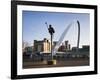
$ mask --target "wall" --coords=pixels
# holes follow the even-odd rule
[[[11,18],[10,14],[11,16],[10,11],[10,0],[0,0],[0,80],[10,80],[10,64],[11,66],[10,60],[11,62],[10,58],[11,60],[10,54],[11,54],[10,50],[10,46],[11,42],[10,44],[11,39],[9,38],[11,38],[10,34],[11,30],[11,24],[10,26],[11,21],[10,17]],[[79,76],[61,77],[49,78],[33,79],[31,80],[100,80],[100,74],[97,75],[89,75]],[[51,2],[56,2],[60,3],[58,2],[65,3],[74,3],[78,4],[76,3],[81,4],[93,4],[93,5],[97,4],[99,8],[98,14],[100,14],[100,5],[99,6],[100,0],[33,0],[36,1],[43,1],[48,2],[46,1]],[[99,43],[98,41],[98,67],[100,67],[100,53],[99,55],[100,51],[100,35],[98,38]],[[98,34],[100,34],[100,22],[98,25]],[[100,21],[100,15],[98,17],[98,21]],[[99,74],[100,72],[100,68],[97,70],[99,70]]]

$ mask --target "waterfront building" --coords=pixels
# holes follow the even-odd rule
[[[44,40],[41,40],[37,41],[39,40],[34,40],[34,47],[33,51],[36,52],[43,52],[47,53],[50,52],[51,48],[50,45],[51,47],[50,42],[48,39],[44,38]]]

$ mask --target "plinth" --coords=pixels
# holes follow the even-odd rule
[[[47,61],[47,64],[50,65],[56,65],[56,60],[51,60]]]

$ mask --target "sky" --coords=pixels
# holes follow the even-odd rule
[[[71,43],[71,47],[75,47],[77,44],[78,29],[77,24],[78,23],[74,22],[78,20],[80,23],[80,45],[78,46],[82,47],[82,45],[87,45],[91,44],[89,43],[90,39],[89,41],[90,37],[90,15],[87,13],[69,13],[65,12],[67,13],[61,12],[47,12],[31,11],[23,11],[22,14],[22,27],[23,41],[27,42],[31,45],[33,45],[33,41],[36,40],[43,40],[45,38],[50,39],[50,33],[49,35],[48,30],[45,23],[46,22],[47,22],[49,26],[50,23],[55,30],[53,41],[58,41],[61,35],[69,24],[72,22],[73,22],[73,23],[66,35],[63,41],[68,40],[69,42],[70,45]]]

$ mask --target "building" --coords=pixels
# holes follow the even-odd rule
[[[82,47],[84,51],[89,51],[90,47],[89,45],[83,45]]]
[[[58,49],[58,52],[66,52],[66,47],[63,43]]]
[[[67,42],[69,41],[66,41],[63,43],[62,44],[58,49],[58,51],[63,52],[69,51],[71,49],[71,45]]]
[[[72,51],[77,51],[77,48],[79,52],[84,52],[89,51],[90,46],[88,45],[83,45],[82,48],[72,47]]]
[[[26,52],[26,47],[30,46],[29,45],[29,43],[24,41],[22,43],[22,51],[23,53]]]
[[[74,52],[77,51],[78,48],[76,47],[72,47],[72,51]]]
[[[66,52],[67,51],[71,49],[71,46],[68,41],[69,40],[65,41]]]
[[[36,52],[42,52],[46,53],[50,52],[51,48],[51,47],[50,43],[48,39],[44,38],[44,40],[39,40],[41,41],[34,40],[34,47],[33,51]]]
[[[77,57],[80,57],[89,58],[89,55],[90,51],[89,50],[90,46],[88,45],[83,45],[82,48],[73,47],[71,52],[71,56],[73,56],[73,55]]]
[[[34,40],[34,47],[33,51],[36,52],[50,53],[51,51],[51,44],[49,40],[45,38],[42,40]],[[68,41],[63,42],[65,43],[61,43],[63,44],[59,46],[58,51],[59,52],[65,52],[70,50],[71,48],[69,43],[68,42]],[[53,48],[57,45],[58,41],[53,41],[53,46],[52,44]]]
[[[33,46],[28,46],[30,47],[27,47],[24,49],[28,52],[32,53],[33,51]]]

